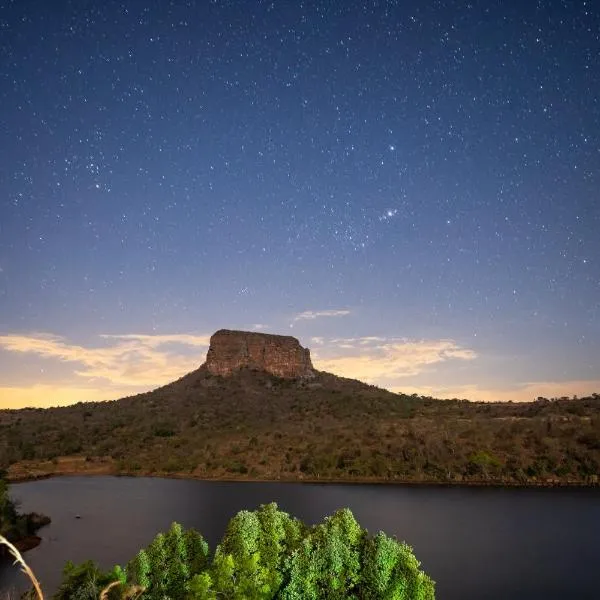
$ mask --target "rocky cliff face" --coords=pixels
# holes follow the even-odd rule
[[[293,337],[250,332],[226,330],[218,330],[211,338],[205,366],[211,374],[227,376],[242,368],[248,368],[261,370],[283,378],[310,378],[315,376],[310,357],[310,351],[302,347],[297,339]]]

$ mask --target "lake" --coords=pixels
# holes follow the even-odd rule
[[[281,509],[312,525],[342,507],[349,507],[361,525],[374,533],[380,529],[410,543],[426,572],[436,581],[436,598],[442,600],[482,599],[497,600],[524,598],[531,600],[598,599],[600,594],[596,569],[600,558],[600,489],[519,489],[360,485],[223,482],[117,477],[64,477],[11,485],[11,495],[21,501],[21,511],[39,511],[52,517],[52,524],[41,530],[42,544],[25,557],[38,576],[48,597],[57,588],[65,561],[96,560],[103,568],[125,563],[174,521],[201,531],[213,549],[230,518],[240,509],[251,509],[275,500]],[[19,584],[24,578],[6,563],[0,567],[0,591]]]

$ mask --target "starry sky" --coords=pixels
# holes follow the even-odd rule
[[[311,349],[315,366],[399,391],[484,400],[523,400],[600,391],[600,5],[580,0],[432,1],[255,1],[231,0],[152,2],[0,0],[0,407],[44,406],[121,397],[171,381],[203,362],[210,334],[223,327],[293,335]]]

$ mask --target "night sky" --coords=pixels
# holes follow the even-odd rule
[[[576,0],[304,2],[215,1],[138,2],[17,0],[0,4],[0,408],[117,398],[171,381],[203,362],[210,334],[223,327],[293,335],[312,350],[315,366],[401,391],[489,400],[518,400],[600,392],[600,5]]]

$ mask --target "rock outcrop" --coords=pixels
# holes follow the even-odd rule
[[[245,368],[261,370],[282,378],[312,378],[315,374],[310,357],[310,351],[302,347],[297,339],[293,337],[252,332],[225,330],[218,330],[211,338],[205,366],[209,372],[216,375],[227,376],[241,369]]]

